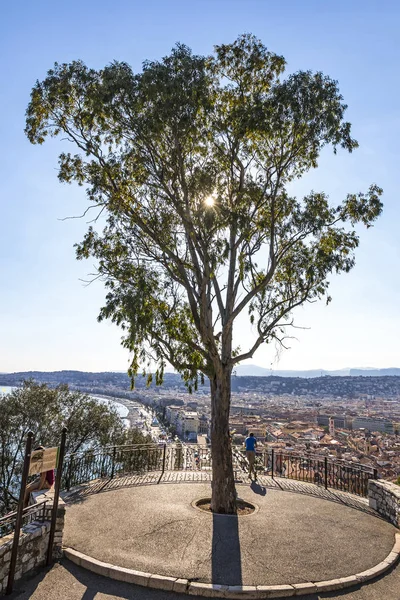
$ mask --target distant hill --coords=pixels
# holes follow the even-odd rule
[[[361,395],[366,395],[370,398],[378,397],[395,398],[400,397],[400,369],[367,370],[359,369],[360,375],[334,375],[335,372],[323,371],[326,375],[320,376],[322,371],[274,371],[271,377],[269,370],[265,369],[267,375],[260,374],[260,367],[257,368],[258,376],[233,374],[232,381],[232,391],[254,391],[261,393],[276,395],[285,394],[304,395],[318,397],[332,397],[357,398]],[[0,386],[20,386],[23,380],[31,378],[41,383],[45,383],[51,386],[56,386],[62,383],[67,383],[73,389],[92,394],[103,394],[108,396],[132,398],[146,387],[146,377],[138,377],[135,383],[135,391],[130,391],[130,381],[127,374],[113,372],[91,373],[76,371],[42,372],[36,371],[7,374],[0,374]],[[162,389],[172,389],[178,391],[185,391],[185,384],[177,373],[165,373]],[[199,385],[199,391],[209,394],[209,382],[206,378],[204,385]],[[283,372],[291,375],[282,376]],[[153,381],[151,388],[156,387]]]
[[[0,385],[19,385],[23,380],[32,378],[40,382],[50,383],[54,385],[61,383],[77,384],[84,385],[109,384],[130,389],[130,379],[125,371],[87,372],[71,370],[53,372],[41,371],[35,371],[11,373],[0,373]],[[322,369],[304,370],[289,370],[269,369],[256,365],[240,365],[234,369],[233,375],[241,377],[268,377],[297,378],[319,378],[327,376],[332,377],[387,377],[400,376],[400,368],[387,368],[383,369],[369,368],[347,368],[331,371]],[[166,384],[182,380],[176,372],[166,371],[164,379]],[[136,383],[139,388],[144,387],[147,379],[138,377]]]
[[[350,376],[370,376],[374,377],[391,376],[400,376],[400,368],[388,368],[384,369],[368,368],[348,368],[330,371],[322,369],[304,370],[283,370],[269,369],[255,365],[239,365],[235,370],[237,376],[268,376],[272,375],[282,377],[317,378],[323,376],[331,376],[335,377],[339,376],[343,377]]]
[[[114,388],[125,389],[129,392],[131,382],[126,372],[85,372],[74,370],[65,370],[61,371],[35,371],[8,373],[0,374],[0,385],[9,386],[20,386],[24,380],[32,379],[37,382],[44,383],[54,386],[61,384],[66,384],[98,393],[96,388],[101,389],[108,387],[112,390]],[[164,382],[167,385],[182,381],[180,375],[172,373],[165,373]],[[137,389],[146,387],[146,377],[137,376],[136,385]]]
[[[383,369],[350,369],[350,376],[371,376],[375,377],[390,376],[400,376],[400,368],[387,368]]]

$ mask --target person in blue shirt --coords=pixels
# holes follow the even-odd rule
[[[257,445],[257,441],[253,433],[250,433],[246,440],[245,439],[246,454],[249,464],[249,477],[251,480],[251,474],[254,473],[254,480],[258,479],[257,478],[255,467],[255,456],[256,454],[255,449]]]

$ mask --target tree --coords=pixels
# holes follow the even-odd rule
[[[170,435],[171,437],[175,437],[177,434],[177,428],[175,424],[169,424],[167,427]]]
[[[67,427],[66,451],[68,454],[113,443],[123,443],[127,434],[122,421],[116,409],[100,402],[82,393],[70,391],[65,384],[51,390],[44,384],[39,384],[32,381],[25,381],[22,387],[1,398],[0,425],[0,513],[11,509],[17,500],[18,496],[27,433],[31,430],[34,434],[34,445],[53,446],[59,445],[62,428]]]
[[[354,264],[354,252],[359,240],[353,226],[360,222],[369,227],[382,211],[380,187],[373,185],[364,193],[350,193],[339,205],[331,206],[325,193],[313,191],[300,200],[289,193],[288,185],[316,166],[321,151],[327,144],[351,152],[358,146],[343,115],[346,108],[336,82],[319,72],[301,71],[280,80],[285,67],[284,58],[273,53],[251,35],[241,35],[233,44],[216,46],[214,56],[197,56],[180,43],[161,61],[145,61],[142,72],[135,74],[127,63],[117,61],[96,72],[79,61],[54,66],[45,79],[34,86],[27,112],[26,134],[32,143],[43,143],[47,136],[64,136],[78,148],[78,154],[62,153],[59,160],[59,180],[86,186],[89,204],[84,213],[95,208],[96,214],[82,242],[76,246],[78,260],[94,256],[109,292],[98,319],[110,318],[124,329],[124,344],[132,353],[131,378],[156,362],[155,380],[161,382],[166,361],[179,371],[191,390],[205,376],[210,379],[212,415],[211,432],[212,458],[212,508],[215,512],[236,513],[236,497],[228,433],[232,369],[237,363],[253,356],[261,344],[276,340],[283,345],[294,308],[327,295],[330,274],[350,271]],[[254,333],[254,344],[243,351],[233,344],[234,321],[246,310]],[[99,215],[108,217],[103,231],[99,230]]]

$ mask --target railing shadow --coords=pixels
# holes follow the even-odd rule
[[[342,504],[351,508],[367,514],[374,517],[385,521],[386,519],[370,507],[359,498],[348,493],[324,488],[307,482],[302,482],[292,479],[275,477],[273,480],[262,476],[259,481],[268,488],[292,493],[310,496],[336,503]]]
[[[63,491],[61,495],[63,500],[69,504],[75,504],[83,502],[90,496],[116,490],[151,485],[157,485],[160,481],[160,473],[156,471],[153,472],[141,473],[117,477],[113,479],[107,478],[89,482],[71,489],[69,492]],[[172,471],[164,474],[161,480],[161,484],[194,483],[208,483],[211,479],[211,474],[208,472],[196,472]]]
[[[242,586],[242,572],[238,517],[235,515],[227,515],[213,514],[212,553],[212,584],[218,584]]]

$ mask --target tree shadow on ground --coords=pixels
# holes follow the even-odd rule
[[[235,515],[229,515],[213,514],[212,554],[212,584],[238,585],[242,585],[242,572],[240,542],[239,537],[238,517]]]

